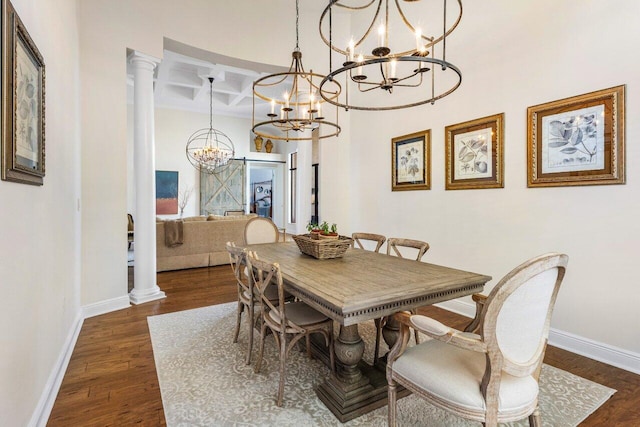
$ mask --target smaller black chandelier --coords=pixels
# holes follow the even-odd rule
[[[341,68],[332,71],[330,54],[330,73],[320,82],[320,90],[327,84],[333,83],[341,76],[345,78],[345,100],[322,98],[331,104],[348,109],[379,111],[407,108],[429,103],[433,104],[437,100],[449,95],[461,85],[462,73],[456,66],[446,61],[446,38],[458,25],[462,16],[462,0],[454,0],[458,5],[458,13],[456,19],[448,27],[447,18],[447,0],[442,0],[442,33],[438,36],[429,37],[424,35],[421,29],[410,22],[400,4],[400,0],[395,0],[395,16],[390,13],[389,0],[370,0],[365,6],[352,6],[345,4],[345,0],[329,0],[329,4],[322,13],[319,25],[321,37],[331,50],[340,53],[346,59]],[[362,35],[355,42],[353,38],[346,47],[340,48],[332,42],[332,7],[340,7],[360,14],[374,8],[373,17]],[[382,97],[378,94],[373,98],[359,94],[378,93],[377,88],[391,95],[395,92],[402,95]],[[438,0],[404,0],[408,3],[434,5]],[[323,33],[323,24],[328,16],[329,39]],[[350,85],[360,93],[353,99],[349,98]],[[436,57],[435,49],[441,46],[442,57]],[[371,35],[377,23],[377,37]],[[395,52],[391,47],[390,35],[393,37]],[[371,55],[362,54],[369,48]],[[407,49],[408,40],[413,45]]]
[[[214,78],[209,76],[210,90],[210,124],[209,128],[200,129],[193,133],[188,140],[186,147],[186,154],[190,162],[194,167],[202,172],[209,173],[218,173],[223,171],[234,157],[235,153],[234,146],[229,137],[222,132],[213,128],[213,97],[212,86]]]
[[[253,88],[253,124],[252,131],[257,135],[268,139],[291,141],[309,140],[313,139],[311,131],[316,130],[318,139],[336,136],[340,133],[341,129],[338,123],[338,109],[330,105],[327,107],[325,101],[336,102],[341,91],[341,86],[336,82],[327,82],[322,89],[318,83],[327,77],[312,71],[306,72],[302,64],[302,54],[298,44],[299,7],[298,0],[296,0],[296,46],[292,54],[292,61],[288,71],[268,75],[254,81]],[[266,101],[270,105],[270,109],[266,116],[266,120],[260,120],[256,115],[256,100]],[[331,121],[327,117],[327,113],[335,113],[335,120]]]

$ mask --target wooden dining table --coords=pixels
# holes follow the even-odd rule
[[[340,324],[340,331],[334,345],[336,364],[336,372],[316,389],[317,395],[342,423],[385,405],[387,401],[387,386],[383,364],[372,366],[362,360],[364,345],[358,329],[358,324],[369,320],[381,318],[402,311],[466,296],[481,291],[491,277],[448,267],[351,248],[340,258],[318,260],[300,252],[295,242],[286,242],[246,246],[265,261],[279,263],[287,291]],[[398,326],[393,322],[387,322],[384,337],[390,347],[397,336]],[[313,348],[325,359],[326,350],[317,342]]]

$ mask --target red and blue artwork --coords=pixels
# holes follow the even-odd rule
[[[161,215],[178,214],[178,171],[156,171],[156,215]]]

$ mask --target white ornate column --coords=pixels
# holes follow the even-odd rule
[[[153,81],[154,70],[159,60],[153,57],[134,51],[128,56],[134,72],[134,178],[136,215],[134,230],[135,259],[134,270],[134,288],[129,294],[131,303],[139,304],[159,299],[166,297],[157,285],[156,276],[156,232],[155,209],[155,158]]]

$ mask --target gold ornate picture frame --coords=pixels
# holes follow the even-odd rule
[[[43,58],[9,0],[0,0],[2,12],[2,56],[2,111],[0,116],[2,137],[2,165],[1,176],[2,180],[11,181],[35,185],[42,185],[45,174],[45,67]]]
[[[430,180],[431,170],[430,164],[431,158],[431,130],[418,132],[398,137],[392,139],[392,191],[421,190],[429,190],[431,184]]]
[[[610,88],[534,106],[527,108],[528,127],[527,134],[528,168],[527,177],[528,187],[539,187],[620,184],[625,184],[625,159],[624,136],[625,85]]]
[[[445,186],[446,190],[480,189],[491,188],[504,188],[504,113],[498,114],[445,127],[446,149]]]

